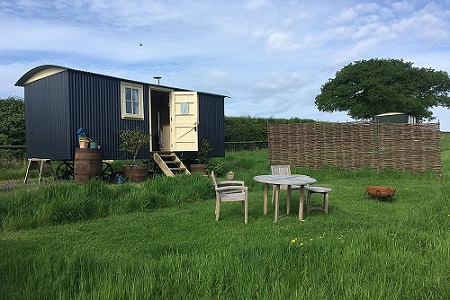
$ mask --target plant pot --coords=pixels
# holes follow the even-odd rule
[[[127,180],[129,182],[142,182],[146,180],[148,176],[148,165],[123,165],[123,175]]]
[[[234,173],[227,173],[226,175],[226,179],[229,180],[233,180],[234,178]]]
[[[94,141],[90,141],[89,146],[89,148],[94,149],[98,149],[98,142]]]
[[[81,148],[89,148],[89,143],[91,143],[87,140],[79,140],[80,149]]]
[[[197,173],[206,174],[206,169],[207,165],[205,164],[192,164],[191,163],[190,168],[191,173]]]
[[[396,189],[392,187],[382,186],[367,186],[366,188],[366,192],[373,197],[380,198],[387,198],[391,197],[395,194],[396,190]]]

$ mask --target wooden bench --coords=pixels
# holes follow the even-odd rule
[[[24,183],[26,184],[28,180],[29,172],[31,170],[38,170],[39,174],[38,183],[41,183],[42,177],[42,172],[45,171],[50,171],[52,176],[53,180],[55,180],[55,176],[51,164],[51,160],[49,159],[35,158],[32,158],[28,159],[28,164],[25,177],[24,179]]]
[[[307,204],[306,202],[307,207],[307,211],[308,213],[312,210],[320,210],[326,212],[324,213],[328,213],[328,194],[331,190],[330,188],[315,186],[305,186],[304,188],[307,193]],[[318,193],[323,194],[324,199],[323,206],[319,207],[311,206],[311,195],[314,193]]]

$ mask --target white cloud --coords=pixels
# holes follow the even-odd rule
[[[404,12],[408,12],[413,10],[414,8],[414,4],[410,1],[402,1],[400,2],[396,2],[392,3],[392,7],[395,11]]]
[[[344,8],[336,18],[336,21],[339,22],[346,23],[352,21],[357,17],[358,13],[352,8],[346,8],[345,10]]]
[[[27,70],[41,64],[54,64],[121,77],[151,82],[153,74],[163,76],[162,82],[167,85],[229,95],[225,105],[226,115],[241,115],[309,118],[323,120],[344,121],[350,118],[344,113],[321,113],[314,107],[314,99],[323,84],[345,65],[355,60],[375,58],[403,58],[417,65],[450,72],[449,45],[450,19],[450,3],[441,1],[374,1],[364,2],[355,0],[339,1],[284,1],[256,0],[240,1],[236,0],[198,1],[176,0],[132,0],[123,5],[123,0],[65,0],[43,1],[10,0],[0,2],[0,98],[22,93],[22,89],[13,85]],[[446,122],[441,118],[441,128],[450,127],[450,118]]]
[[[272,32],[269,36],[267,41],[269,49],[269,50],[274,51],[280,50],[281,51],[286,51],[295,50],[299,48],[299,43],[295,42],[291,32]]]

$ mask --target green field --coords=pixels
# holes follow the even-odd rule
[[[416,174],[392,171],[376,172],[368,170],[350,171],[331,168],[320,170],[293,169],[294,173],[307,174],[317,179],[319,185],[330,187],[329,213],[316,212],[306,213],[303,223],[297,219],[298,192],[294,191],[291,214],[277,223],[273,223],[273,205],[269,203],[269,215],[263,216],[263,185],[252,180],[254,175],[270,173],[267,150],[252,152],[229,152],[224,159],[215,159],[227,170],[234,170],[237,179],[244,180],[249,188],[249,224],[244,224],[239,203],[226,203],[221,206],[220,222],[214,220],[214,192],[211,179],[196,175],[171,178],[156,176],[141,184],[112,185],[94,181],[81,187],[73,183],[59,182],[38,186],[34,184],[3,190],[0,195],[0,299],[447,299],[450,291],[450,135],[442,134],[443,177],[439,178],[432,173]],[[379,201],[364,194],[366,185],[391,185],[398,191],[391,201]],[[281,193],[281,212],[285,210],[285,194]]]

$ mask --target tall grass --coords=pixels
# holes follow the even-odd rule
[[[0,234],[0,299],[283,299],[445,299],[450,293],[449,277],[450,261],[450,195],[447,162],[444,166],[444,176],[439,178],[432,174],[414,174],[390,171],[380,173],[369,170],[347,171],[328,167],[318,171],[298,169],[293,171],[314,176],[320,185],[331,187],[329,213],[315,212],[306,215],[303,222],[298,221],[295,209],[298,205],[298,194],[293,193],[292,215],[273,223],[273,206],[269,206],[269,215],[264,216],[262,203],[263,185],[252,180],[252,176],[270,172],[266,151],[229,153],[220,161],[227,171],[233,169],[238,179],[244,179],[250,191],[248,224],[244,224],[239,202],[222,204],[220,222],[214,222],[214,195],[210,179],[200,176],[156,177],[142,184],[108,185],[94,181],[84,186],[62,183],[31,189],[22,189],[2,194],[0,200],[2,227]],[[364,194],[365,186],[375,184],[392,185],[398,189],[392,201],[380,201]],[[442,160],[448,162],[450,147],[444,142]],[[281,212],[286,209],[282,200]]]
[[[100,181],[93,180],[82,186],[78,186],[74,183],[60,182],[43,186],[38,190],[32,189],[20,189],[14,192],[0,194],[0,230],[5,231],[34,228],[45,225],[61,224],[103,217],[113,214],[125,213],[146,210],[150,210],[160,207],[173,206],[181,202],[188,203],[208,199],[214,196],[210,181],[202,176],[195,175],[191,176],[164,177],[156,176],[141,184],[134,184],[110,185]]]

